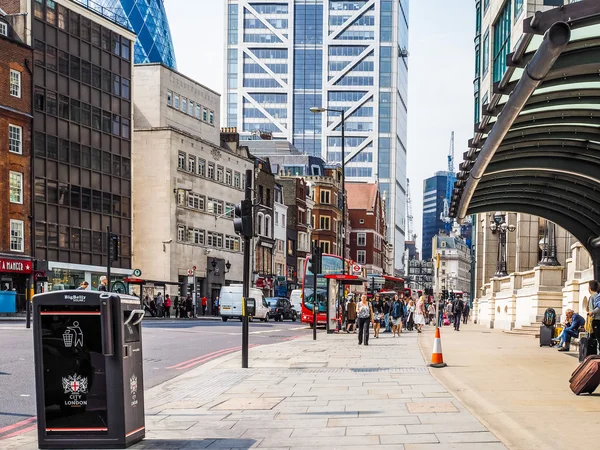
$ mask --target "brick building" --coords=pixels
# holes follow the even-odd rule
[[[346,183],[350,221],[350,259],[355,261],[366,269],[367,274],[380,274],[390,273],[390,263],[386,256],[387,251],[385,207],[376,183]]]
[[[274,228],[274,212],[275,178],[268,159],[255,158],[254,186],[256,198],[254,212],[255,221],[254,258],[254,271],[256,287],[261,288],[267,297],[273,294],[274,281],[274,251],[275,247]]]
[[[25,307],[27,283],[32,271],[31,248],[31,175],[32,79],[32,67],[33,55],[32,48],[21,41],[19,36],[23,36],[22,22],[8,15],[0,15],[0,140],[1,144],[0,149],[0,291],[15,291],[15,308],[22,311]],[[19,7],[17,2],[8,6]],[[19,11],[13,9],[13,14]]]

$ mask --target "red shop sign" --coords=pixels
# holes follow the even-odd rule
[[[23,260],[17,260],[0,258],[0,272],[11,273],[21,273],[28,274],[32,273],[33,268],[31,261]]]

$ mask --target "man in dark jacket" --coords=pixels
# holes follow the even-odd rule
[[[452,307],[454,326],[455,331],[459,331],[461,322],[464,305],[463,300],[459,297],[454,300]]]
[[[585,325],[585,319],[581,316],[569,308],[565,313],[567,320],[568,325],[564,328],[560,336],[559,335],[560,342],[558,347],[558,351],[569,351],[570,347],[570,341],[572,337],[578,337],[579,333],[579,329]]]
[[[468,302],[465,302],[463,310],[463,323],[465,324],[469,323],[468,322],[470,311],[470,307]]]

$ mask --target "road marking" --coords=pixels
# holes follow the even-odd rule
[[[195,358],[190,359],[174,365],[172,366],[166,367],[166,369],[174,369],[172,368],[178,369],[182,366],[185,366],[189,364],[193,363],[198,360],[204,359],[204,358],[213,356],[214,355],[218,355],[223,352],[230,350],[242,349],[240,348],[242,347],[232,347],[234,348],[224,349],[220,350],[203,355],[200,356]]]
[[[32,426],[28,427],[9,434],[8,435],[0,436],[0,440],[6,439],[17,436],[33,431],[37,428],[37,424]]]
[[[2,434],[15,429],[19,428],[36,420],[36,416],[34,416],[27,419],[23,420],[11,425],[1,428],[0,429],[0,434]],[[8,436],[3,436],[6,437]]]
[[[282,329],[270,329],[272,330],[268,330],[254,331],[248,333],[250,334],[256,334],[269,333],[283,331]]]
[[[288,329],[292,331],[293,331],[309,329],[309,327],[307,326],[301,326],[303,327],[299,327]]]

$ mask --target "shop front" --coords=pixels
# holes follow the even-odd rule
[[[33,262],[29,259],[21,259],[11,256],[10,258],[0,257],[0,313],[11,313],[22,312],[26,310],[27,291],[27,287],[33,271]]]
[[[101,276],[106,275],[106,268],[101,266],[94,266],[64,263],[54,262],[48,262],[47,274],[48,280],[47,290],[51,291],[77,289],[82,281],[88,281],[90,290],[98,290]],[[126,286],[124,279],[131,275],[133,271],[131,269],[111,268],[111,285],[113,291],[125,293]]]

